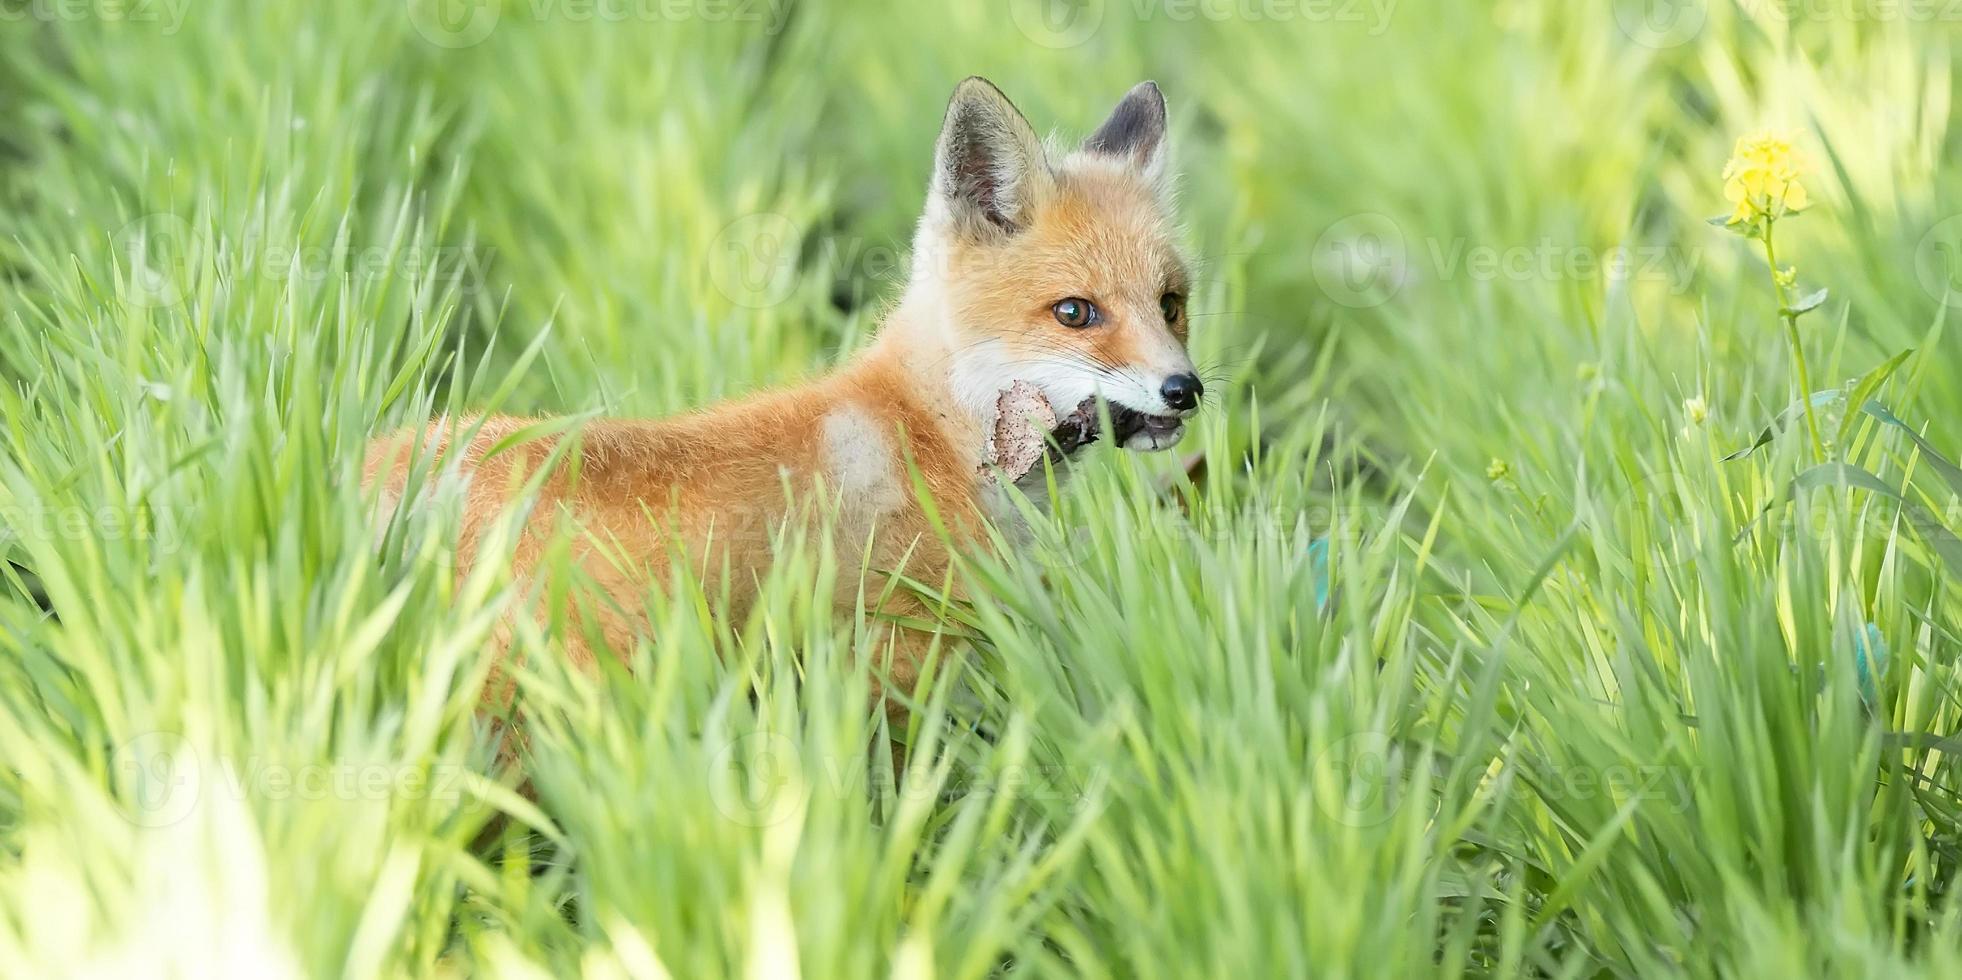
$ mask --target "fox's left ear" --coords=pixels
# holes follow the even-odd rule
[[[1106,120],[1083,144],[1084,151],[1129,159],[1153,183],[1162,182],[1167,162],[1167,111],[1164,97],[1155,82],[1145,81],[1133,87],[1119,103]]]

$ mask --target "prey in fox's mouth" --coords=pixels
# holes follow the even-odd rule
[[[996,402],[994,423],[990,432],[983,466],[1003,470],[1011,479],[1019,479],[1035,469],[1036,461],[1045,458],[1053,465],[1076,457],[1082,449],[1100,440],[1104,434],[1102,409],[1108,415],[1110,436],[1116,444],[1137,451],[1154,451],[1172,448],[1184,434],[1184,415],[1161,415],[1140,410],[1093,395],[1080,401],[1070,413],[1059,418],[1050,400],[1034,385],[1020,380],[999,393]]]
[[[1113,405],[1111,411],[1113,439],[1128,450],[1153,451],[1168,449],[1180,442],[1184,432],[1184,421],[1181,417],[1149,414],[1126,406]]]
[[[1113,402],[1107,402],[1112,438],[1117,445],[1136,451],[1156,451],[1170,448],[1179,442],[1184,433],[1184,419],[1178,416],[1156,415]],[[1097,441],[1101,434],[1096,397],[1083,400],[1070,415],[1060,420],[1050,434],[1051,455],[1070,456],[1083,447]]]

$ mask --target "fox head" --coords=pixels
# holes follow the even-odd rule
[[[1096,395],[1108,402],[1116,440],[1129,449],[1169,449],[1183,435],[1183,420],[1196,412],[1203,389],[1186,349],[1189,267],[1178,247],[1170,206],[1166,105],[1157,85],[1147,81],[1131,89],[1097,130],[1074,149],[1047,148],[1018,109],[988,81],[968,78],[955,90],[938,139],[926,208],[918,229],[909,299],[925,302],[946,336],[949,374],[956,399],[988,418],[1000,392],[1019,380],[1036,385],[1062,415]]]

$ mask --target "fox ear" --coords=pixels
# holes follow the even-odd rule
[[[1144,81],[1133,87],[1119,103],[1105,121],[1083,144],[1083,149],[1089,152],[1129,159],[1152,181],[1157,182],[1164,173],[1166,155],[1167,110],[1163,95],[1154,81]]]
[[[962,231],[987,233],[990,228],[1013,233],[1021,229],[1041,181],[1047,180],[1047,163],[1043,145],[1026,119],[994,85],[979,77],[970,77],[957,86],[950,102],[936,149],[930,211],[951,220]]]

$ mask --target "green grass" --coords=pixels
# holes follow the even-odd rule
[[[1950,739],[1962,721],[1962,545],[1962,349],[1945,323],[1962,235],[1954,23],[1855,5],[1694,4],[1682,31],[1642,29],[1641,4],[1404,3],[1355,7],[1093,3],[1059,35],[1030,18],[1040,5],[796,2],[753,22],[724,7],[504,2],[488,35],[423,4],[187,2],[133,9],[0,3],[0,884],[0,974],[336,975],[869,976],[1935,975],[1962,971],[1962,781]],[[1026,552],[964,565],[971,602],[944,609],[950,639],[907,733],[914,769],[894,785],[864,705],[874,626],[813,600],[865,572],[838,563],[823,536],[787,541],[751,616],[733,621],[697,586],[647,598],[659,640],[597,675],[566,669],[549,628],[520,631],[536,801],[499,779],[478,700],[491,628],[528,594],[494,564],[455,578],[455,514],[433,505],[381,524],[357,484],[366,439],[446,410],[658,414],[812,372],[856,350],[893,296],[946,93],[968,73],[992,76],[1039,126],[1079,135],[1137,78],[1157,78],[1171,99],[1197,289],[1194,351],[1218,383],[1187,447],[1208,459],[1198,480],[1167,458],[1098,453]],[[1704,219],[1727,211],[1719,174],[1736,136],[1768,125],[1802,131],[1816,208],[1778,227],[1779,256],[1830,299],[1799,321],[1815,387],[1835,388],[1913,350],[1877,384],[1822,405],[1838,469],[1816,469],[1801,426],[1734,460],[1799,395],[1761,251]],[[1905,425],[1855,410],[1870,397]]]

